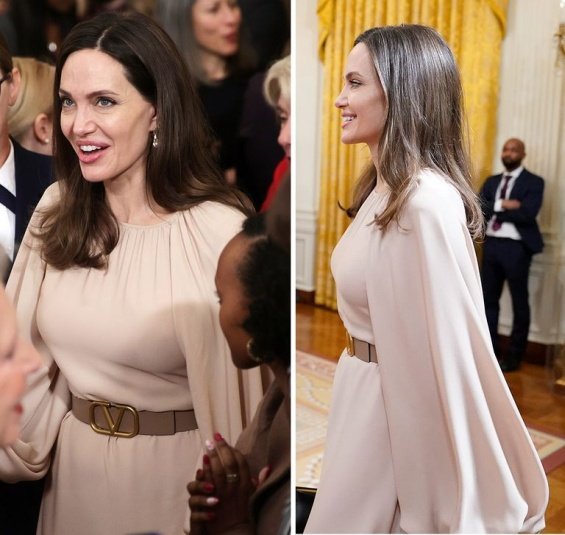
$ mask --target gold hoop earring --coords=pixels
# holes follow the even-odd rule
[[[253,347],[254,342],[253,338],[250,338],[247,343],[246,346],[247,352],[249,357],[254,361],[258,363],[263,363],[263,359],[254,354]]]

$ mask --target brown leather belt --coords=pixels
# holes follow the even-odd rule
[[[377,353],[374,345],[367,342],[362,341],[353,337],[346,331],[347,340],[347,344],[346,349],[349,356],[356,357],[365,362],[371,362],[378,363]]]
[[[198,428],[194,410],[154,412],[148,411],[138,411],[134,407],[102,400],[86,400],[72,395],[72,413],[80,421],[89,425],[97,433],[116,437],[131,438],[137,435],[156,435],[160,436],[173,435],[178,432],[190,431]]]

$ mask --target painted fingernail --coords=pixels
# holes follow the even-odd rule
[[[196,475],[197,479],[201,478],[203,473],[202,469],[198,469]]]
[[[205,465],[209,465],[210,463],[210,459],[208,455],[206,454],[204,454],[203,457],[203,462]]]
[[[206,504],[209,505],[216,505],[219,501],[220,500],[216,497],[210,497],[206,498]]]
[[[206,438],[205,444],[208,451],[213,451],[215,447],[213,442],[211,440],[207,439]]]
[[[221,434],[217,432],[214,434],[214,438],[216,442],[218,442],[223,441],[223,438]]]
[[[213,492],[214,490],[214,485],[211,483],[207,483],[209,482],[205,483],[204,483],[202,487],[203,488],[205,492]]]

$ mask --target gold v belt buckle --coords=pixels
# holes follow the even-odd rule
[[[113,403],[108,401],[91,401],[89,409],[90,425],[95,432],[105,435],[127,438],[135,437],[139,432],[139,415],[137,410],[132,406]],[[124,416],[127,411],[133,415],[133,431],[120,431],[120,427]],[[104,416],[108,427],[106,428],[99,426],[96,422],[96,409],[102,410]],[[119,412],[115,421],[110,410],[112,408]]]

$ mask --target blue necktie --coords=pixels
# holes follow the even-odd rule
[[[16,210],[16,197],[7,189],[4,186],[0,185],[0,203],[4,205],[10,211],[15,214]]]

